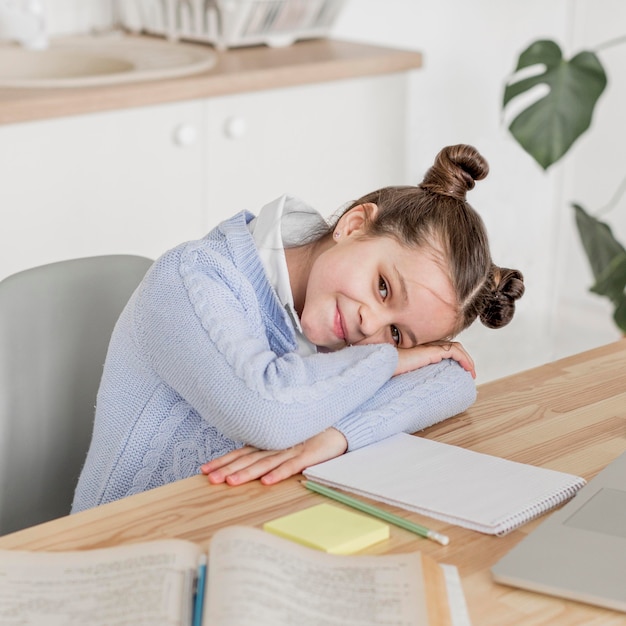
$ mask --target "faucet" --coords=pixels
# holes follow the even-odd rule
[[[0,40],[5,39],[15,41],[28,48],[35,49],[44,49],[48,47],[48,41],[44,5],[44,0],[0,0]]]

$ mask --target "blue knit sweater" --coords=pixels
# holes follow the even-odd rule
[[[76,512],[197,474],[201,464],[245,444],[267,449],[282,449],[297,444],[333,425],[345,435],[350,451],[401,431],[414,432],[463,411],[476,400],[474,380],[456,362],[447,361],[392,378],[397,362],[396,348],[387,344],[356,346],[335,352],[298,356],[293,325],[267,279],[247,224],[253,215],[242,212],[219,225],[203,239],[183,244],[162,255],[153,265],[123,311],[113,333],[98,395],[92,442],[78,483],[72,510]]]

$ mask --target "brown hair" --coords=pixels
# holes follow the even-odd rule
[[[433,165],[426,173],[422,182],[417,186],[386,187],[370,193],[351,204],[346,210],[365,203],[375,203],[379,210],[368,226],[367,236],[391,236],[401,243],[411,247],[429,247],[441,256],[456,294],[459,318],[456,333],[468,327],[478,317],[486,327],[499,328],[508,324],[514,315],[515,303],[524,293],[523,277],[520,271],[496,266],[492,261],[485,226],[479,215],[466,201],[466,193],[474,187],[475,182],[486,177],[489,170],[487,162],[474,147],[461,144],[444,148],[437,156]]]

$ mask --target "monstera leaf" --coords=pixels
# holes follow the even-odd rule
[[[534,102],[515,117],[509,127],[511,133],[522,147],[545,169],[560,159],[569,149],[579,136],[589,128],[594,108],[607,83],[607,78],[602,65],[594,53],[587,51],[580,52],[569,61],[564,59],[560,48],[554,41],[542,40],[533,43],[520,55],[515,72],[537,65],[544,70],[530,77],[516,79],[515,73],[504,91],[503,109],[515,98],[541,84],[548,85],[548,94]]]
[[[599,295],[609,298],[615,306],[614,319],[619,328],[626,334],[626,250],[615,238],[609,226],[605,223],[590,215],[579,204],[572,204],[575,211],[577,228],[594,276],[595,284],[591,287],[591,291]]]

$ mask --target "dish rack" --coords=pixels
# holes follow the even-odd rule
[[[145,33],[162,36],[172,40],[184,40],[210,43],[218,49],[263,44],[271,46],[287,46],[299,39],[325,37],[347,0],[118,0],[117,11],[120,23],[125,29],[135,33]]]

